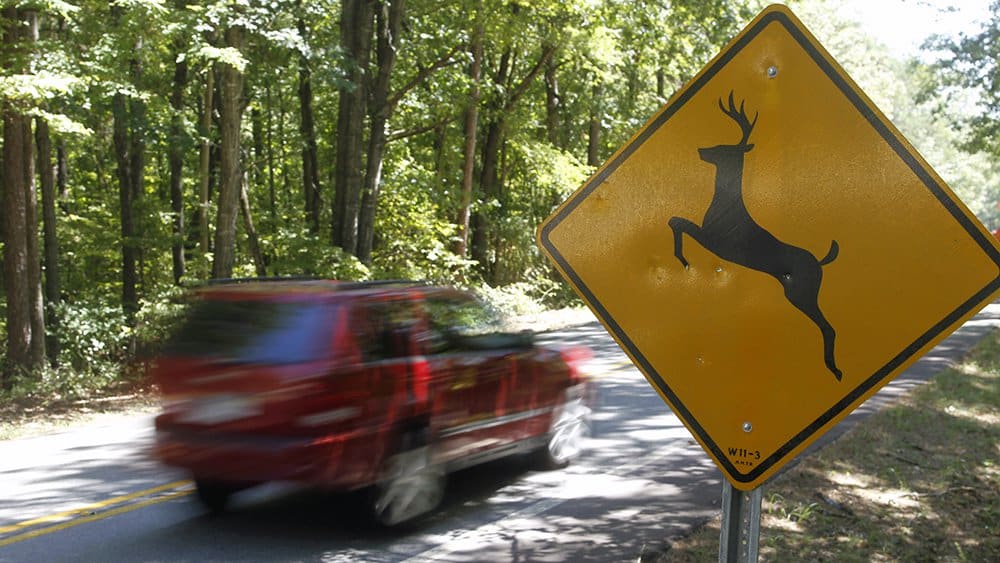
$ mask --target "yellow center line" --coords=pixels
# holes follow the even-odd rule
[[[59,524],[23,533],[0,540],[0,547],[55,532],[86,523],[114,516],[182,496],[190,494],[193,490],[187,489],[172,492],[156,498],[115,508],[101,513],[83,517]]]
[[[3,534],[37,525],[82,515],[95,510],[118,504],[142,497],[158,493],[167,490],[179,488],[191,484],[191,480],[181,480],[133,493],[112,498],[73,509],[36,518],[0,528],[0,534]]]

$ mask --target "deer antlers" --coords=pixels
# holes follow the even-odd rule
[[[722,111],[739,125],[743,133],[743,136],[738,145],[743,146],[747,145],[747,141],[760,113],[756,112],[752,122],[744,111],[744,101],[741,101],[738,111],[735,105],[733,91],[731,91],[728,98],[728,109],[724,106],[721,97],[719,100],[719,106]]]

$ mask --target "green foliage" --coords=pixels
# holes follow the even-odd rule
[[[61,351],[60,362],[72,367],[74,371],[100,377],[110,377],[128,357],[130,341],[132,334],[126,323],[120,306],[97,302],[88,303],[62,303],[55,311],[62,321],[56,334],[61,341]]]
[[[39,104],[45,101],[70,92],[80,84],[79,78],[70,75],[58,74],[43,71],[35,74],[16,74],[0,76],[0,96],[10,101],[33,104]]]
[[[329,243],[308,232],[305,225],[283,229],[274,237],[268,241],[267,248],[273,259],[268,268],[273,275],[287,276],[304,275],[347,280],[365,280],[371,277],[369,269],[356,258],[335,247],[331,247]],[[247,271],[246,276],[254,275],[252,271]]]
[[[529,270],[526,276],[532,287],[532,294],[536,296],[537,300],[546,306],[555,309],[581,306],[583,303],[577,295],[567,283],[563,282],[551,264],[547,264],[543,267]]]
[[[117,372],[113,371],[86,372],[77,370],[71,366],[55,368],[46,366],[33,373],[21,373],[15,377],[10,390],[0,393],[0,396],[12,401],[25,400],[75,400],[99,393],[118,382]]]
[[[533,296],[535,289],[530,283],[520,282],[495,288],[488,285],[482,285],[476,289],[476,294],[491,306],[494,310],[503,312],[505,316],[514,316],[535,314],[545,310],[545,306]]]
[[[242,72],[246,69],[248,62],[241,52],[236,49],[227,47],[221,48],[210,45],[201,45],[196,52],[193,53],[193,59],[200,61],[205,61],[211,63],[219,63],[231,66]]]
[[[130,352],[132,339],[120,306],[96,303],[86,304],[63,304],[55,308],[62,321],[60,327],[54,334],[60,338],[61,346],[58,367],[46,367],[30,373],[21,370],[13,379],[10,390],[4,393],[8,399],[55,400],[74,400],[102,392],[119,384],[128,377],[124,368],[128,366],[133,356]]]
[[[246,74],[241,157],[251,212],[268,275],[311,275],[343,279],[406,278],[475,285],[490,277],[485,293],[499,308],[520,311],[577,303],[575,295],[535,248],[538,224],[592,173],[590,146],[597,146],[596,163],[608,158],[767,2],[759,0],[681,0],[670,2],[595,0],[517,2],[502,0],[408,0],[391,77],[388,142],[381,169],[372,263],[369,267],[330,243],[338,147],[352,141],[364,155],[368,139],[337,138],[338,104],[350,65],[341,51],[340,1],[249,0],[176,3],[163,0],[81,0],[71,5],[55,0],[40,3],[40,41],[7,48],[4,58],[19,64],[0,79],[0,96],[50,123],[54,145],[65,151],[68,176],[57,209],[64,348],[61,369],[32,380],[57,393],[85,393],[85,380],[99,386],[118,375],[131,356],[155,350],[184,306],[173,280],[172,248],[180,242],[185,258],[185,283],[210,277],[219,180],[217,111],[208,130],[201,130],[209,71],[228,64]],[[1000,226],[995,151],[969,156],[965,145],[988,149],[1000,128],[994,89],[996,20],[977,35],[951,45],[954,56],[938,67],[894,60],[850,23],[838,20],[833,0],[802,0],[793,9],[962,198],[991,227]],[[112,100],[122,93],[130,110],[129,134],[143,140],[142,163],[142,192],[135,194],[135,215],[141,306],[133,333],[127,330],[120,314],[122,251],[119,169],[113,133]],[[455,252],[462,195],[466,113],[475,103],[478,110],[475,163],[472,171],[473,209],[489,223],[485,235],[490,272]],[[304,214],[301,63],[308,67],[317,147],[321,205],[318,231],[308,227]],[[174,235],[169,155],[180,149],[184,231]],[[492,124],[498,128],[496,185],[487,197],[482,187],[486,130]],[[257,275],[243,218],[238,223],[235,276]],[[482,26],[483,56],[478,98],[474,97],[470,46]],[[211,201],[201,208],[202,140],[213,144],[206,177]],[[225,47],[222,34],[232,25],[246,30],[247,47],[239,51]],[[187,65],[177,111],[170,100],[179,64]],[[203,214],[209,225],[209,248],[201,248],[198,218]],[[380,62],[374,51],[365,71],[375,76]],[[963,99],[959,86],[976,86],[979,95]],[[965,107],[981,109],[968,120]],[[76,377],[60,374],[79,367]]]
[[[560,203],[582,184],[595,169],[583,163],[572,154],[546,143],[535,141],[529,141],[523,145],[515,144],[512,148],[512,183],[523,186],[532,197],[524,199],[540,206],[539,210],[544,218],[553,210],[552,203]]]
[[[386,175],[376,224],[377,236],[373,252],[374,272],[376,278],[411,279],[445,281],[468,277],[472,263],[452,253],[450,248],[455,232],[455,224],[444,218],[434,193],[427,188],[435,183],[434,172],[419,165],[404,149],[393,147],[387,160]]]
[[[804,0],[793,6],[797,14],[861,88],[914,146],[980,220],[990,229],[1000,227],[1000,210],[996,207],[1000,185],[1000,167],[982,140],[995,138],[991,130],[978,128],[977,123],[983,117],[968,113],[982,95],[969,87],[980,87],[959,71],[964,68],[976,75],[993,62],[982,60],[972,66],[962,66],[973,62],[970,54],[952,56],[932,65],[915,59],[903,61],[892,58],[887,49],[865,34],[858,23],[829,17],[840,4],[830,0]],[[957,43],[937,41],[928,46],[939,53],[959,48]],[[960,44],[971,45],[965,38]]]
[[[789,504],[785,497],[778,493],[773,493],[768,496],[767,513],[784,520],[791,522],[801,522],[810,519],[817,511],[818,504],[814,502],[793,504]]]
[[[586,180],[593,168],[579,162],[573,155],[542,142],[534,141],[517,142],[521,139],[512,139],[509,149],[512,162],[507,183],[507,190],[502,199],[488,202],[486,211],[496,226],[497,234],[496,252],[503,266],[495,281],[500,284],[514,283],[523,279],[524,271],[542,266],[544,262],[534,243],[536,228],[551,211]]]
[[[188,299],[190,294],[186,288],[178,286],[167,286],[160,292],[143,300],[141,307],[136,317],[136,325],[132,332],[135,338],[136,348],[135,356],[142,359],[147,359],[156,356],[162,346],[170,336],[174,334],[183,318],[188,305]]]
[[[982,27],[978,33],[961,35],[957,40],[939,37],[930,41],[927,46],[941,57],[934,66],[937,76],[935,87],[936,92],[950,97],[945,100],[952,102],[951,96],[968,88],[976,93],[967,121],[971,125],[973,135],[970,142],[971,148],[987,150],[992,154],[1000,153],[1000,145],[997,141],[1000,130],[1000,83],[998,79],[998,59],[1000,48],[1000,4],[993,3],[991,7],[991,18]]]

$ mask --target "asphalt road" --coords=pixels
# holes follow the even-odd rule
[[[596,321],[544,335],[545,341],[585,343],[596,352],[588,370],[598,376],[600,393],[587,455],[564,471],[540,472],[518,457],[453,474],[443,508],[421,526],[404,532],[377,531],[360,523],[356,499],[314,492],[285,485],[270,485],[238,495],[231,512],[218,518],[207,515],[192,498],[192,487],[183,474],[159,466],[146,455],[152,439],[151,417],[111,417],[87,427],[46,436],[0,442],[0,561],[240,561],[405,562],[635,561],[642,553],[655,552],[693,526],[718,513],[721,494],[721,474]],[[855,412],[814,446],[819,447],[952,362],[1000,321],[1000,304],[990,306]]]

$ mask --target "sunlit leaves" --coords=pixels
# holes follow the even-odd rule
[[[43,119],[47,122],[52,133],[60,135],[64,135],[87,136],[93,134],[93,130],[88,127],[84,124],[71,118],[64,114],[51,112],[36,108],[29,113],[29,115]]]
[[[978,97],[969,122],[972,126],[973,136],[970,143],[971,148],[984,149],[994,154],[1000,153],[1000,76],[1000,4],[993,3],[991,7],[991,18],[982,27],[978,33],[964,34],[955,40],[938,38],[928,44],[927,48],[932,49],[942,56],[935,69],[939,74],[938,90],[944,92],[956,86],[973,90]]]
[[[63,74],[57,74],[45,71],[41,71],[35,74],[17,74],[0,76],[0,97],[10,101],[29,104],[40,104],[44,102],[69,93],[81,84],[81,80],[77,77]]]
[[[221,48],[210,45],[201,45],[195,54],[196,58],[202,60],[230,65],[241,72],[245,71],[248,62],[239,49],[228,47]]]

